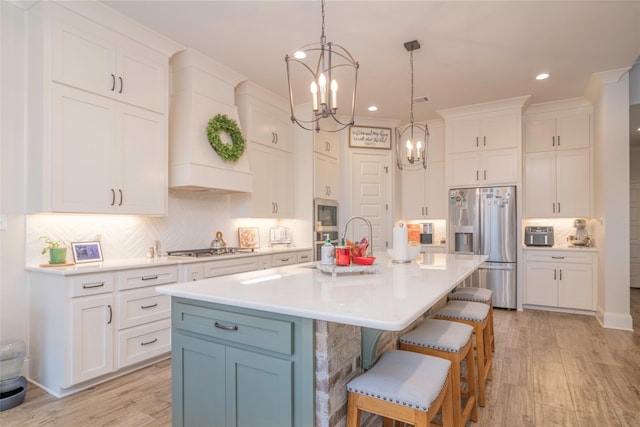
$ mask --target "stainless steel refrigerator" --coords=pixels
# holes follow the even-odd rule
[[[510,187],[472,188],[461,188],[449,190],[448,208],[449,246],[451,253],[466,254],[483,254],[488,256],[487,261],[469,278],[462,285],[493,289],[493,307],[516,309],[516,187]]]

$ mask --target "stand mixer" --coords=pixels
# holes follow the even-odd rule
[[[586,229],[586,220],[579,218],[580,219],[575,219],[574,223],[574,227],[576,227],[576,232],[575,236],[569,236],[569,243],[573,246],[591,246],[592,242]]]

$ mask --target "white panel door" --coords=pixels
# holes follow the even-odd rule
[[[117,131],[121,149],[118,154],[118,158],[115,164],[120,167],[118,176],[122,178],[118,188],[118,212],[123,213],[152,214],[166,214],[167,186],[167,153],[165,148],[165,120],[164,116],[135,107],[122,104],[118,109],[118,116]]]
[[[540,262],[530,262],[526,264],[525,281],[525,293],[526,297],[524,303],[529,304],[558,307],[558,273],[556,263]]]
[[[52,107],[52,189],[52,210],[58,212],[105,213],[114,211],[117,190],[115,186],[116,174],[112,167],[115,156],[115,147],[114,126],[116,114],[115,104],[112,100],[69,87],[55,84],[53,88]]]
[[[72,336],[72,351],[71,358],[67,360],[70,365],[71,379],[70,385],[88,380],[113,371],[114,365],[114,324],[113,299],[112,293],[96,296],[86,297],[75,299],[72,303],[71,330]]]
[[[354,153],[353,158],[353,215],[362,216],[368,219],[372,225],[373,242],[372,247],[374,252],[386,251],[387,243],[388,213],[388,200],[387,183],[390,160],[387,154],[368,154]],[[366,225],[363,221],[355,220],[350,223],[349,233],[346,237],[352,240],[359,240],[363,237],[368,237],[368,230]]]
[[[557,200],[558,204],[557,215],[564,217],[584,216],[589,217],[591,213],[591,203],[590,164],[589,149],[573,150],[559,151],[556,153],[557,183]]]
[[[583,148],[588,148],[590,145],[590,113],[583,113],[559,117],[556,122],[557,144],[557,149],[561,150]]]
[[[593,310],[593,287],[592,268],[590,264],[580,264],[562,263],[558,265],[558,305],[561,307],[573,308],[578,309]]]
[[[167,74],[168,62],[161,57],[150,58],[150,52],[142,49],[118,49],[118,76],[116,88],[116,95],[119,100],[161,113],[166,112],[168,103],[167,92]]]
[[[525,166],[525,185],[524,200],[525,204],[524,208],[526,217],[551,217],[555,216],[556,187],[556,179],[555,152],[542,152],[526,155]]]

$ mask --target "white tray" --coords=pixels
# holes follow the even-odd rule
[[[352,273],[367,273],[371,274],[378,273],[380,272],[379,265],[375,264],[369,265],[361,265],[353,264],[349,266],[326,265],[319,263],[316,266],[317,269],[325,273],[329,273],[335,278],[337,274]]]

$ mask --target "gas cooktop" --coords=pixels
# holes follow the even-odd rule
[[[210,248],[198,249],[184,250],[168,251],[166,255],[170,256],[193,257],[208,257],[213,256],[234,254],[242,252],[253,252],[253,249],[229,247],[223,248],[216,248],[218,249]]]

